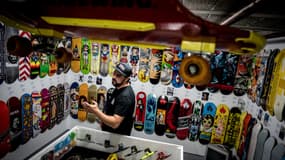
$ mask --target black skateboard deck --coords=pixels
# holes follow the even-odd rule
[[[155,131],[156,135],[160,136],[164,135],[166,128],[166,114],[168,106],[168,97],[164,95],[162,95],[158,97],[157,104],[156,116],[155,127]]]

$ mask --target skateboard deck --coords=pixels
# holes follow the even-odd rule
[[[214,123],[214,119],[216,114],[216,105],[214,103],[210,102],[209,102],[205,104],[202,113],[202,120],[200,128],[199,138],[199,142],[202,144],[206,144],[210,143],[211,139],[212,131]]]
[[[251,99],[252,102],[256,102],[256,93],[258,77],[261,70],[261,62],[262,60],[261,55],[260,57],[258,53],[257,55],[255,55],[253,62],[252,68],[251,85],[249,88],[249,89],[247,94],[249,99]]]
[[[66,119],[70,112],[70,100],[71,102],[70,95],[70,86],[68,82],[64,82],[63,84],[64,90],[64,119]]]
[[[217,109],[214,122],[214,127],[212,131],[211,142],[209,143],[219,144],[223,144],[224,142],[225,135],[226,133],[226,129],[228,121],[229,113],[229,109],[227,105],[223,104],[219,104],[217,107]]]
[[[46,76],[47,74],[48,76],[49,70],[49,58],[48,54],[44,53],[41,53],[40,58],[40,66],[39,77],[42,78]]]
[[[37,78],[37,77],[40,73],[40,54],[39,52],[35,52],[35,51],[31,53],[30,58],[30,78],[33,79]]]
[[[41,131],[42,133],[46,131],[48,129],[50,122],[50,99],[49,90],[47,88],[43,88],[41,91],[42,100],[41,103],[41,110],[42,114],[40,124]]]
[[[100,55],[100,44],[94,41],[91,41],[91,61],[90,70],[91,74],[96,75],[97,75],[99,71]]]
[[[88,84],[86,83],[82,83],[81,85],[80,83],[79,90],[79,99],[78,114],[78,119],[82,121],[85,121],[87,118],[87,113],[85,109],[82,104],[84,103],[82,102],[86,102],[88,97]]]
[[[11,150],[9,151],[13,151],[17,149],[17,148],[21,143],[22,126],[21,119],[22,121],[21,110],[21,104],[20,100],[16,97],[10,97],[7,102],[7,105],[10,111],[10,133],[9,131],[11,138]]]
[[[80,70],[80,63],[81,47],[81,38],[72,38],[72,56],[71,65],[71,69],[74,73],[78,73]]]
[[[22,144],[24,144],[26,143],[32,138],[33,134],[33,119],[32,102],[31,95],[27,93],[26,93],[21,96],[22,118],[22,141],[21,139]]]
[[[262,155],[264,151],[263,148],[264,150],[264,145],[266,141],[269,137],[270,135],[270,131],[268,129],[264,128],[259,132],[257,139],[256,147],[254,156],[254,160],[258,160],[262,159]],[[267,148],[266,149],[267,151]]]
[[[5,66],[4,63],[5,65],[4,61],[5,63],[4,59],[5,51],[4,47],[0,47],[0,84],[2,84],[5,79]],[[3,24],[0,20],[0,46],[5,46],[5,27],[4,22]]]
[[[257,142],[258,136],[263,127],[262,124],[258,123],[256,123],[252,129],[251,137],[250,140],[247,153],[246,156],[247,154],[247,159],[251,159],[254,160],[254,157],[256,149]]]
[[[0,108],[1,112],[0,121],[0,158],[4,157],[10,150],[11,145],[10,142],[11,138],[9,132],[10,124],[10,120],[9,109],[4,101],[0,100]]]
[[[151,84],[155,84],[154,85],[159,83],[160,79],[161,70],[162,56],[162,50],[154,49],[152,49],[150,61],[150,75],[149,80]]]
[[[59,124],[64,118],[64,101],[65,93],[65,89],[63,84],[58,84],[57,87],[57,95],[58,93],[57,100],[57,114],[56,123]]]
[[[135,112],[134,129],[136,129],[138,131],[142,131],[144,126],[144,121],[146,109],[146,99],[147,97],[145,92],[141,91],[137,93],[136,98],[136,105]]]
[[[168,106],[168,97],[164,95],[162,95],[158,97],[157,103],[156,116],[155,127],[155,131],[156,135],[160,136],[164,135],[166,128],[166,114]]]
[[[144,83],[149,81],[149,71],[150,67],[149,69],[150,59],[151,49],[147,48],[141,48],[140,53],[139,65],[138,76],[138,80],[139,78],[140,82],[143,82]]]
[[[279,160],[277,159],[281,160],[281,159],[283,160],[284,159],[285,151],[285,145],[281,143],[278,143],[273,149],[271,153],[271,160]]]
[[[33,137],[35,137],[39,135],[41,131],[40,122],[42,118],[42,111],[41,102],[42,100],[41,93],[37,91],[33,91],[31,94],[32,102],[33,118]]]
[[[198,100],[196,100],[193,104],[193,111],[191,115],[190,114],[190,118],[189,133],[188,138],[190,141],[194,141],[198,140],[199,133],[201,121],[201,114],[203,109],[203,105],[202,101]]]
[[[180,68],[180,64],[181,64],[183,57],[184,59],[184,54],[180,49],[176,49],[178,50],[174,52],[173,66],[172,69],[172,78],[171,82],[172,86],[176,87],[174,88],[179,88],[183,86],[184,85],[184,81],[182,77],[181,77],[179,73]]]
[[[27,56],[23,57],[19,57],[19,81],[24,81],[28,79],[29,77],[30,79],[30,56]],[[32,36],[30,32],[19,31],[19,36],[22,37],[26,38],[30,40],[31,40],[31,36]]]
[[[147,134],[153,134],[155,127],[156,110],[157,106],[157,96],[155,94],[151,93],[147,95],[146,110],[144,124],[144,132]]]
[[[50,107],[49,105],[50,110],[49,115],[50,113],[50,120],[49,127],[47,128],[51,129],[55,126],[57,119],[57,110],[58,106],[56,105],[58,105],[57,101],[58,97],[58,94],[57,87],[53,85],[49,87],[50,102],[49,103]]]
[[[70,70],[71,67],[72,53],[72,37],[66,37],[64,46],[66,50],[70,53],[71,53],[71,54],[68,54],[68,56],[71,56],[71,57],[68,57],[66,61],[64,63],[64,68],[63,72],[66,73]]]
[[[109,44],[101,44],[100,55],[100,65],[99,72],[101,76],[105,77],[109,74],[109,70],[110,54],[110,48]]]
[[[245,118],[247,117],[248,113],[242,109],[238,108],[241,110],[240,121],[240,123],[238,124],[240,124],[238,128],[238,135],[235,141],[234,145],[235,151],[236,149],[237,153],[240,145],[243,130],[245,130],[244,128]]]
[[[130,77],[130,80],[134,82],[137,81],[138,77],[137,78],[138,72],[138,64],[140,57],[139,58],[140,52],[140,48],[135,46],[133,46],[131,47],[130,56],[130,61],[129,61],[132,68],[132,73]]]
[[[272,155],[272,153],[271,155],[273,149],[276,145],[277,143],[276,139],[272,136],[270,137],[265,141],[263,150],[262,159],[263,160],[270,160],[270,159]]]
[[[192,114],[193,110],[193,108],[191,100],[187,98],[184,98],[181,102],[179,110],[178,120],[177,125],[176,137],[181,140],[183,140],[187,138],[189,134],[190,116]]]
[[[115,44],[112,44],[111,47],[110,57],[109,70],[109,74],[112,78],[113,70],[114,72],[114,67],[119,63],[120,53],[120,46]]]
[[[245,143],[247,142],[245,142],[247,135],[250,131],[250,122],[252,118],[252,115],[248,113],[247,113],[244,119],[243,124],[241,135],[239,141],[236,142],[236,147],[235,147],[237,151],[237,154],[241,160],[242,156],[242,155],[245,148]]]
[[[90,104],[93,100],[96,101],[97,99],[97,87],[94,83],[93,85],[90,85],[88,89],[88,100]],[[94,113],[87,112],[87,119],[90,123],[94,123],[96,119],[96,117]]]
[[[71,104],[70,108],[71,106],[70,113],[72,118],[77,119],[78,117],[78,110],[79,100],[78,102],[79,98],[79,84],[77,82],[73,82],[70,87],[70,94],[71,100]]]
[[[58,66],[55,56],[53,54],[49,54],[49,71],[48,76],[50,76],[50,77],[54,75],[55,75],[56,71],[57,73]]]
[[[161,75],[160,80],[163,85],[167,85],[171,83],[173,70],[172,68],[174,63],[174,56],[173,49],[167,49],[163,50],[162,60],[161,71]]]
[[[179,111],[180,103],[180,99],[177,97],[169,97],[168,102],[168,106],[166,114],[166,128],[165,133],[166,137],[170,138],[174,138],[176,135],[177,126]]]
[[[120,60],[119,61],[123,63],[128,63],[129,61],[129,54],[130,46],[122,45],[121,44],[120,51]]]
[[[97,90],[97,100],[98,106],[101,111],[103,111],[105,103],[106,103],[107,95],[107,88],[104,86],[100,86]]]
[[[90,71],[91,57],[90,42],[88,39],[84,38],[82,38],[82,46],[80,60],[80,69],[83,74],[88,74]]]
[[[223,145],[224,144],[230,147],[234,147],[236,141],[239,135],[240,128],[241,124],[241,110],[237,107],[232,107],[230,110],[228,121],[228,124],[226,129],[226,133],[224,141]]]

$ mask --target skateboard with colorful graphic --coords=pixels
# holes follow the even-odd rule
[[[70,87],[70,96],[71,100],[70,109],[70,114],[72,118],[77,119],[78,117],[78,113],[79,97],[79,84],[77,82],[73,82]]]
[[[140,51],[139,67],[138,72],[138,79],[141,80],[139,81],[144,83],[148,81],[149,81],[149,68],[150,70],[149,66],[150,60],[151,49],[147,48],[141,48]]]
[[[224,142],[228,120],[229,114],[229,107],[227,105],[223,104],[219,104],[217,107],[217,109],[214,122],[214,127],[212,131],[212,134],[210,143],[217,144],[223,144]]]
[[[30,56],[30,77],[31,79],[35,79],[40,73],[40,53],[38,52],[32,52]]]
[[[151,93],[147,95],[146,110],[144,124],[144,132],[147,134],[153,134],[153,133],[155,129],[156,110],[157,108],[157,96],[155,94]]]
[[[111,47],[110,57],[109,68],[109,74],[112,78],[113,70],[114,72],[114,67],[119,63],[120,53],[120,46],[115,44],[112,44]]]
[[[80,60],[80,69],[83,74],[88,74],[90,72],[91,56],[90,41],[88,39],[84,38],[82,38],[82,46]]]
[[[78,73],[80,70],[80,63],[81,47],[81,38],[72,38],[72,56],[71,65],[71,69],[74,73]]]
[[[245,118],[246,118],[248,114],[245,110],[244,112],[243,109],[239,109],[241,110],[240,123],[239,122],[240,126],[238,128],[238,136],[236,138],[236,142],[235,140],[234,147],[237,152],[240,145],[242,134],[243,130],[244,130],[244,126]]]
[[[110,48],[109,44],[101,44],[100,55],[100,65],[99,72],[101,76],[106,77],[109,73],[109,69],[110,53]]]
[[[100,44],[94,41],[91,41],[91,58],[90,73],[94,75],[97,75],[99,71],[100,57]]]
[[[8,46],[6,46],[8,39],[13,36],[18,35],[18,30],[12,27],[6,26],[5,27],[5,33],[4,35],[5,45],[3,46],[4,48],[5,72],[5,81],[7,84],[11,84],[15,82],[18,79],[19,75],[18,57],[18,56],[13,55],[8,52]]]
[[[40,122],[42,118],[42,111],[41,102],[42,100],[41,93],[37,91],[33,91],[31,94],[32,102],[33,118],[33,137],[35,137],[39,135],[41,131]]]
[[[40,58],[40,66],[39,77],[42,78],[46,76],[47,74],[48,76],[49,70],[49,58],[48,54],[44,53],[41,53]]]
[[[26,93],[22,95],[20,101],[21,99],[22,115],[22,136],[21,143],[24,144],[26,143],[32,138],[33,134],[33,118],[32,103],[32,99],[30,94]]]
[[[199,136],[200,127],[201,121],[201,114],[203,109],[203,105],[202,101],[198,100],[196,100],[193,104],[193,111],[190,117],[189,134],[188,138],[190,141],[194,141],[198,140]]]
[[[140,57],[139,59],[140,52],[140,48],[135,46],[132,46],[130,50],[131,50],[130,53],[130,60],[129,62],[132,68],[132,75],[130,77],[131,81],[136,81],[138,77],[137,78],[138,72],[138,64]]]
[[[41,110],[42,114],[40,124],[41,131],[42,133],[46,131],[48,128],[50,124],[50,99],[49,90],[47,88],[43,88],[41,91],[41,95],[42,99],[41,104]]]
[[[228,121],[227,130],[226,128],[226,133],[224,141],[224,144],[230,147],[234,147],[237,139],[239,135],[241,123],[241,110],[237,107],[232,107],[230,110]]]
[[[123,63],[128,63],[129,61],[129,51],[130,53],[129,49],[130,51],[130,46],[122,45],[120,47],[120,60],[119,61]]]
[[[199,138],[199,142],[202,144],[206,144],[210,143],[211,139],[212,131],[214,123],[214,119],[216,114],[216,105],[212,102],[207,102],[204,106],[202,113],[202,120],[200,128]]]
[[[13,151],[17,149],[17,148],[21,143],[22,124],[21,122],[22,118],[21,113],[21,104],[20,100],[16,97],[10,97],[7,102],[7,105],[10,111],[10,133],[9,131],[11,138],[11,150],[9,151]]]
[[[0,100],[0,111],[1,109],[0,115],[1,113],[0,120],[0,158],[4,157],[10,150],[11,146],[10,142],[11,140],[10,133],[9,135],[10,121],[9,109],[8,107],[4,101]]]
[[[49,71],[48,76],[50,76],[50,77],[54,75],[55,75],[56,71],[57,73],[58,66],[55,56],[56,55],[50,54],[49,55]]]
[[[248,130],[247,128],[248,132],[247,133],[244,142],[245,140],[244,148],[242,152],[241,159],[246,160],[248,156],[250,145],[251,142],[252,144],[251,139],[252,133],[254,133],[253,129],[254,127],[257,123],[257,119],[255,118],[251,118],[250,123],[249,121]],[[253,151],[251,148],[251,152]],[[253,138],[255,138],[254,136]]]
[[[192,114],[193,110],[193,108],[191,100],[187,98],[184,98],[181,102],[179,110],[179,112],[177,124],[176,137],[181,140],[183,140],[187,138],[189,134],[190,116]]]
[[[173,70],[172,68],[174,63],[174,56],[173,49],[164,49],[163,51],[162,60],[161,69],[161,73],[160,80],[163,85],[167,85],[171,83]]]
[[[27,56],[23,57],[19,57],[19,81],[24,81],[30,78],[30,56]],[[20,29],[19,34],[19,36],[31,40],[32,35],[31,34],[30,32],[21,31]]]
[[[146,109],[146,99],[147,97],[145,92],[141,91],[136,94],[136,105],[135,112],[134,129],[136,129],[138,131],[142,131],[144,126],[144,121]]]
[[[238,148],[236,144],[236,147],[235,147],[237,151],[237,156],[238,154],[239,158],[242,158],[242,155],[245,148],[245,146],[246,140],[245,142],[248,133],[250,132],[249,129],[250,131],[249,125],[252,118],[251,114],[247,113],[244,119],[243,124],[242,130],[240,138],[241,139],[236,141],[240,141],[238,143]]]
[[[170,138],[174,138],[176,134],[178,118],[180,105],[180,101],[178,97],[169,97],[168,100],[168,106],[166,114],[166,128],[165,133],[166,137]]]
[[[64,63],[64,67],[63,72],[66,73],[70,70],[71,66],[72,54],[72,37],[66,37],[65,40],[64,49],[65,47],[65,50],[69,53],[67,54],[68,56],[65,62]]]
[[[70,100],[71,102],[70,95],[70,87],[68,82],[64,82],[63,84],[64,90],[64,119],[66,119],[70,112]]]
[[[151,84],[155,84],[154,85],[159,83],[160,79],[161,71],[162,55],[162,50],[156,49],[152,49],[150,61],[150,75],[149,80]]]
[[[52,85],[52,86],[49,87],[50,102],[49,103],[50,107],[49,105],[50,110],[49,115],[50,113],[50,120],[49,127],[47,128],[51,129],[55,126],[57,118],[57,106],[58,108],[57,104],[58,105],[57,101],[58,97],[57,87]]]
[[[251,99],[252,102],[256,102],[256,93],[258,77],[260,73],[261,69],[261,67],[262,57],[258,54],[254,56],[252,67],[251,86],[250,84],[247,95],[249,99]]]
[[[88,102],[91,103],[93,102],[91,101],[96,101],[97,99],[97,87],[94,83],[93,85],[90,85],[88,89]],[[93,113],[87,112],[87,119],[90,123],[94,123],[96,120],[96,115]]]
[[[100,86],[97,90],[97,100],[98,106],[101,111],[103,111],[105,103],[106,103],[107,95],[107,88],[104,86]]]
[[[172,72],[172,78],[171,83],[173,87],[178,88],[182,87],[184,85],[184,81],[182,77],[180,76],[179,71],[181,62],[184,57],[184,53],[178,48],[176,48],[174,52],[174,57],[172,70],[173,74]]]
[[[156,116],[155,127],[155,131],[156,135],[161,136],[165,133],[166,127],[166,114],[168,106],[168,97],[164,95],[162,95],[158,97],[157,104]]]
[[[238,96],[242,96],[246,93],[247,93],[250,82],[251,72],[252,69],[253,55],[250,55],[246,54],[240,56],[238,61],[236,74],[235,77],[234,88],[234,92],[233,90],[234,95]]]
[[[2,84],[2,83],[5,79],[5,68],[4,61],[5,63],[4,58],[5,52],[4,47],[0,47],[0,84]],[[0,20],[0,46],[5,46],[5,27],[4,22],[3,24]]]
[[[87,118],[87,113],[84,107],[83,106],[83,102],[87,102],[88,94],[88,84],[86,83],[82,83],[81,85],[80,83],[79,90],[79,99],[78,114],[78,119],[82,121],[85,121]]]
[[[57,100],[57,114],[56,123],[59,124],[64,118],[64,104],[65,106],[64,102],[65,94],[65,89],[63,84],[58,84],[57,87],[57,95],[58,93]]]

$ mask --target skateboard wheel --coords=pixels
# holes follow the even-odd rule
[[[26,38],[18,36],[13,36],[9,38],[7,42],[7,50],[9,53],[9,54],[17,56],[22,57],[28,56],[32,51],[32,45],[30,41]]]

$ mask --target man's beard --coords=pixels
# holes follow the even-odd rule
[[[116,83],[118,82],[114,79],[112,79],[112,85],[115,87],[121,87],[119,86],[123,85],[123,81],[120,83]]]

